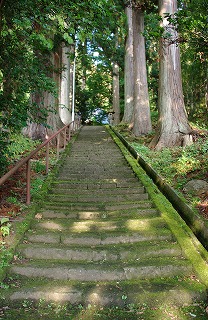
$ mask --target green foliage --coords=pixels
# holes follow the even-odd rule
[[[18,202],[17,198],[13,196],[11,196],[6,199],[8,203],[15,204],[19,203]]]
[[[69,45],[76,41],[77,60],[76,103],[77,109],[82,113],[83,119],[90,117],[95,109],[99,108],[106,110],[112,105],[112,70],[111,61],[117,61],[120,68],[120,103],[123,114],[124,100],[124,53],[126,30],[126,19],[124,11],[127,1],[112,0],[108,1],[99,0],[85,1],[40,1],[24,0],[16,1],[8,0],[2,2],[0,9],[0,134],[0,169],[2,174],[6,166],[9,152],[7,148],[9,132],[20,131],[27,123],[28,117],[34,121],[45,125],[48,112],[44,106],[43,96],[45,92],[49,92],[56,97],[58,96],[58,88],[52,76],[60,74],[61,67],[54,69],[52,57],[54,53],[59,56],[60,44],[64,42]],[[184,96],[189,118],[196,119],[200,122],[206,122],[208,115],[206,111],[205,95],[207,90],[207,32],[206,28],[207,18],[207,8],[205,0],[185,0],[178,3],[180,9],[175,17],[169,17],[170,21],[176,24],[179,34],[178,42],[181,46],[181,54]],[[145,10],[145,30],[148,72],[149,94],[151,102],[151,109],[156,112],[158,105],[158,41],[163,31],[159,26],[159,19],[157,1],[139,1]],[[97,57],[93,56],[93,52],[100,53]]]
[[[37,200],[39,197],[40,190],[42,186],[44,181],[44,177],[42,176],[37,177],[35,180],[32,181],[31,186],[31,196],[36,198]]]
[[[0,221],[0,232],[4,238],[5,237],[8,236],[10,233],[11,224],[9,218],[5,218],[7,217],[3,218]]]
[[[8,164],[7,153],[6,151],[9,139],[9,133],[7,132],[2,131],[0,127],[0,148],[1,152],[0,157],[0,176],[4,173],[6,168]],[[0,115],[1,117],[1,112]]]
[[[31,139],[25,137],[21,134],[16,133],[10,134],[8,133],[10,132],[2,132],[0,141],[0,147],[2,151],[2,153],[0,157],[0,175],[4,174],[6,169],[9,162],[12,163],[10,162],[16,161],[20,159],[25,155],[32,151],[40,142],[38,141],[34,141]]]
[[[40,160],[35,161],[37,160],[33,161],[32,164],[32,168],[35,172],[40,174],[44,174],[46,169],[45,160],[44,162]]]
[[[177,188],[182,189],[187,180],[186,176],[193,173],[197,174],[199,178],[203,178],[208,171],[208,163],[207,159],[208,149],[208,143],[206,139],[200,138],[193,144],[184,148],[180,147],[174,148],[168,148],[158,151],[150,150],[147,146],[136,143],[137,142],[132,143],[133,146],[142,157],[169,183],[173,186]]]
[[[10,158],[10,162],[12,160],[19,160],[25,154],[31,152],[39,143],[40,145],[40,141],[33,141],[32,139],[24,137],[22,134],[20,134],[15,133],[10,136],[10,143],[7,148],[8,156]]]
[[[76,104],[77,108],[82,114],[82,119],[85,120],[92,117],[95,110],[97,109],[108,110],[110,103],[109,98],[111,94],[111,86],[112,78],[107,67],[100,64],[95,65],[93,61],[88,58],[88,63],[85,64],[85,71],[88,75],[85,79],[83,85],[83,69],[82,65],[78,59],[77,74],[77,94],[76,98],[77,100]]]

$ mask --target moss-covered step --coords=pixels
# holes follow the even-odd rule
[[[116,203],[120,203],[130,201],[134,201],[147,200],[148,198],[148,194],[144,192],[143,193],[133,194],[130,193],[126,194],[118,195],[120,194],[108,195],[98,193],[95,197],[95,195],[73,194],[68,194],[60,195],[58,194],[48,195],[46,201],[49,201],[55,203],[62,202],[60,203],[73,202],[84,202],[93,203],[95,202],[100,203],[98,202],[105,203],[111,203],[115,202]]]
[[[78,261],[104,261],[108,260],[119,261],[119,260],[128,262],[129,261],[139,261],[152,257],[176,257],[180,258],[182,255],[181,247],[174,242],[164,241],[166,242],[156,241],[151,242],[140,242],[132,244],[111,244],[88,246],[86,245],[81,247],[78,245],[74,245],[68,246],[61,243],[59,244],[32,243],[27,243],[19,245],[17,249],[18,255],[20,257],[28,259],[49,260],[54,260],[71,261],[69,260]]]
[[[62,168],[60,172],[59,171],[60,176],[65,174],[67,176],[72,177],[76,175],[78,176],[81,175],[85,176],[84,175],[90,172],[92,175],[95,174],[100,176],[103,177],[109,176],[112,177],[116,176],[121,178],[126,177],[134,177],[134,173],[132,171],[130,167],[126,167],[123,165],[118,168],[119,167],[114,167],[112,168],[106,167],[104,164],[99,166],[85,166],[78,169],[70,168],[71,167],[63,168]]]
[[[36,219],[31,226],[32,229],[52,230],[56,230],[64,232],[73,233],[84,233],[89,231],[96,232],[100,232],[107,231],[114,232],[118,231],[126,233],[130,232],[145,233],[149,234],[153,233],[157,234],[163,230],[169,230],[169,228],[165,221],[160,217],[134,219],[130,219],[116,218],[115,220],[97,219],[80,220],[74,219]]]
[[[53,183],[52,188],[70,189],[74,189],[75,190],[80,191],[88,189],[89,190],[94,190],[98,189],[100,190],[113,189],[115,190],[125,188],[136,188],[142,184],[138,182],[140,181],[135,180],[130,182],[125,180],[116,179],[110,180],[112,179],[108,179],[102,180],[100,179],[95,181],[91,180],[84,181],[82,180],[61,180],[57,180]]]
[[[159,277],[190,276],[193,272],[191,264],[185,259],[161,257],[159,258],[152,258],[140,261],[130,262],[126,263],[121,261],[109,261],[101,261],[85,262],[83,263],[75,261],[70,261],[66,263],[60,261],[36,260],[27,262],[15,263],[11,266],[9,273],[11,277],[14,274],[29,278],[45,278],[58,280],[89,281],[117,281],[141,279],[153,279]]]
[[[100,173],[102,177],[103,176],[105,177],[106,173],[108,175],[109,173],[113,175],[116,174],[121,174],[121,178],[122,177],[124,173],[124,175],[128,174],[127,177],[130,176],[134,176],[134,175],[130,167],[126,166],[123,164],[119,166],[106,166],[106,164],[104,163],[100,163],[100,165],[96,164],[92,164],[88,165],[85,163],[84,162],[84,166],[80,167],[72,168],[74,167],[63,166],[59,172],[59,174],[75,175],[76,174],[78,175],[87,173],[89,172],[93,174],[94,173]]]
[[[160,308],[161,306],[174,305],[182,306],[200,302],[206,300],[206,292],[205,287],[196,280],[182,277],[173,277],[170,281],[170,279],[163,278],[147,280],[140,280],[128,282],[129,281],[103,282],[97,283],[89,282],[85,283],[81,282],[58,281],[43,279],[34,281],[29,279],[23,282],[23,288],[18,288],[19,283],[19,279],[13,281],[13,285],[16,285],[16,289],[12,288],[5,290],[0,299],[1,305],[4,305],[6,299],[7,305],[11,308],[19,302],[30,300],[35,301],[44,301],[47,303],[51,302],[58,305],[64,304],[68,302],[70,304],[87,306],[91,305],[104,306],[118,306],[125,307],[131,304],[135,306],[144,304],[150,307]],[[21,310],[22,303],[18,306]]]
[[[83,233],[73,233],[70,235],[66,232],[61,231],[56,229],[52,231],[53,230],[45,230],[38,229],[34,230],[29,230],[25,236],[24,241],[27,243],[50,243],[54,244],[75,245],[88,246],[93,245],[126,244],[131,245],[129,244],[147,241],[170,241],[175,240],[172,234],[168,229],[163,229],[160,233],[151,232],[135,233],[129,232],[124,234],[123,232],[117,231],[112,234],[104,230],[97,231],[96,233],[89,230]]]
[[[88,195],[93,196],[97,196],[98,194],[103,195],[111,195],[136,194],[143,193],[145,192],[145,188],[142,186],[137,186],[137,187],[130,188],[132,187],[124,188],[120,188],[105,189],[103,188],[98,190],[100,191],[94,190],[82,189],[80,193],[84,196]],[[74,195],[72,194],[77,194],[77,189],[73,188],[68,188],[70,187],[66,185],[62,185],[62,187],[60,186],[55,187],[51,189],[50,188],[50,193],[57,195],[62,195],[69,194]]]
[[[58,202],[59,203],[47,202],[45,201],[40,210],[44,209],[64,211],[64,212],[68,211],[69,213],[71,210],[80,211],[107,211],[122,210],[136,208],[140,209],[141,208],[145,209],[146,208],[152,208],[153,206],[153,202],[151,201],[131,201],[120,203],[114,204],[116,203],[98,203],[100,204],[84,202],[86,203],[80,202],[70,202],[66,203]]]
[[[101,219],[115,219],[116,217],[120,217],[121,219],[126,218],[150,218],[154,217],[159,216],[159,212],[157,209],[153,208],[130,209],[126,210],[103,211],[100,210],[98,211],[82,210],[84,211],[74,210],[68,210],[70,209],[63,210],[63,208],[61,209],[51,210],[47,210],[41,209],[37,215],[37,217],[44,218],[44,219],[48,218],[53,219],[59,218],[60,219],[77,219],[88,220],[100,218]]]

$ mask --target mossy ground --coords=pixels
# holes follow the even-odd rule
[[[163,305],[159,306],[149,306],[145,304],[138,306],[132,304],[128,305],[124,308],[114,307],[110,308],[89,306],[85,307],[81,305],[76,306],[66,305],[57,305],[53,303],[48,303],[41,301],[35,304],[29,301],[25,301],[22,303],[13,305],[12,310],[9,306],[2,309],[0,308],[0,319],[11,320],[17,319],[26,320],[28,319],[33,320],[41,319],[48,320],[56,319],[93,320],[98,320],[96,319],[105,320],[140,320],[168,320],[172,319],[183,320],[192,320],[190,319],[204,320],[208,318],[204,304],[197,304],[189,306],[180,307]]]

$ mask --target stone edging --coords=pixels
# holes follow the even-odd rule
[[[203,245],[208,250],[208,221],[199,216],[197,212],[196,212],[186,203],[186,199],[179,195],[177,193],[169,184],[165,182],[163,178],[140,156],[137,152],[125,139],[125,138],[112,127],[110,127],[111,129],[122,142],[131,154],[137,161],[138,163],[144,170],[157,186],[158,188],[165,196],[171,203],[175,209],[177,211],[187,224],[198,239]]]

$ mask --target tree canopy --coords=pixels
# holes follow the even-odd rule
[[[61,1],[57,0],[25,1],[0,0],[0,128],[1,132],[0,149],[4,150],[9,141],[9,131],[20,131],[26,124],[29,117],[46,126],[49,109],[44,109],[42,101],[34,101],[30,96],[37,95],[41,96],[48,92],[57,98],[59,89],[54,79],[54,74],[60,75],[62,66],[55,67],[50,55],[57,53],[59,47],[64,42],[66,46],[75,45],[77,53],[76,98],[77,109],[86,117],[98,107],[107,110],[111,108],[112,102],[112,80],[113,76],[112,61],[118,63],[120,75],[120,93],[121,117],[123,112],[124,98],[124,61],[125,41],[127,34],[127,22],[124,9],[131,4],[144,10],[145,16],[145,29],[143,34],[146,39],[146,50],[150,104],[151,111],[158,112],[158,43],[163,31],[159,25],[158,1],[140,0],[131,1],[123,0],[99,0],[85,1],[69,0]],[[207,119],[207,47],[207,5],[206,0],[179,0],[178,5],[179,11],[173,16],[168,17],[169,21],[176,26],[179,36],[176,43],[181,46],[182,75],[184,96],[186,109],[191,120],[197,117],[199,121]],[[7,156],[7,152],[3,151],[0,161],[3,165]],[[83,76],[87,77],[83,87]]]

